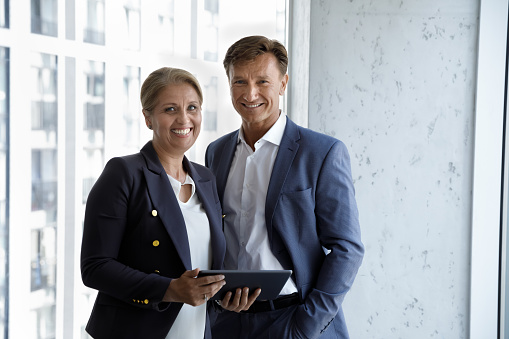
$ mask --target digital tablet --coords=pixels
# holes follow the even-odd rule
[[[222,300],[225,294],[229,291],[235,292],[237,288],[249,287],[250,293],[254,292],[257,288],[261,288],[261,293],[257,300],[269,300],[276,299],[280,292],[292,273],[292,270],[204,270],[199,272],[198,277],[221,274],[225,276],[225,284],[220,291],[211,298],[213,300],[217,299]]]

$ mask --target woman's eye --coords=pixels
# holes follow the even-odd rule
[[[194,105],[190,105],[188,108],[188,110],[196,110],[197,108],[198,107]]]
[[[168,107],[163,111],[168,112],[174,112],[176,111],[175,107]]]

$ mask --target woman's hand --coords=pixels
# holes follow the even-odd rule
[[[188,304],[194,306],[198,306],[204,303],[218,292],[225,283],[224,275],[216,275],[197,278],[200,269],[198,268],[191,271],[187,271],[182,274],[180,278],[172,280],[169,285],[164,296],[163,301],[168,302],[179,302]]]
[[[221,302],[221,306],[225,309],[231,311],[237,312],[248,310],[254,302],[261,292],[260,288],[256,289],[250,296],[249,293],[249,288],[246,287],[242,289],[238,288],[234,296],[232,298],[232,292],[227,292],[225,296]]]

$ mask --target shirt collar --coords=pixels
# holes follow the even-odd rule
[[[281,110],[278,120],[274,124],[264,135],[260,140],[264,140],[272,143],[275,145],[279,146],[281,142],[284,132],[286,125],[286,114]],[[237,143],[241,142],[241,141],[245,143],[245,139],[244,134],[242,127],[241,126],[237,139]]]

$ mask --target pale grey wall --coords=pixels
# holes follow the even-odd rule
[[[345,142],[350,152],[366,255],[353,289],[346,298],[344,307],[352,339],[413,338],[468,338],[473,147],[475,90],[479,3],[473,0],[320,0],[310,2],[309,127],[336,137]]]

